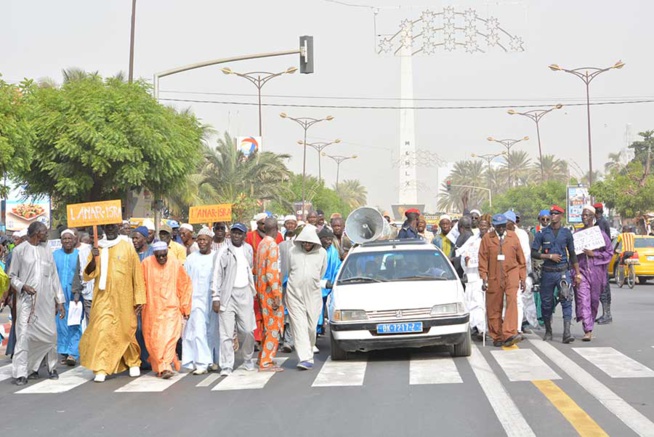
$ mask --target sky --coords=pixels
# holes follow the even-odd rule
[[[649,20],[654,14],[654,2],[629,0],[550,0],[444,1],[394,0],[250,0],[246,1],[172,0],[138,0],[134,76],[149,81],[158,72],[197,62],[240,55],[298,49],[300,35],[313,35],[315,48],[315,73],[286,75],[271,80],[263,89],[263,105],[263,116],[263,149],[291,155],[289,169],[302,173],[301,127],[278,116],[282,111],[293,117],[334,117],[333,121],[319,123],[308,130],[308,142],[342,140],[324,151],[329,154],[358,157],[341,164],[340,179],[358,179],[368,190],[368,204],[388,210],[398,199],[398,170],[399,130],[400,58],[376,53],[379,37],[397,32],[403,19],[416,20],[426,8],[438,13],[450,5],[458,12],[473,8],[480,18],[496,17],[504,30],[523,39],[525,51],[507,53],[490,47],[484,54],[437,50],[432,56],[413,56],[415,105],[430,108],[416,110],[415,127],[417,147],[435,158],[419,168],[420,200],[433,212],[438,186],[435,162],[471,159],[471,154],[499,153],[503,147],[487,142],[486,137],[509,138],[531,137],[513,150],[526,150],[535,161],[538,156],[535,126],[528,118],[506,115],[508,107],[525,106],[521,111],[563,103],[565,108],[547,115],[541,123],[543,154],[553,154],[584,173],[589,169],[584,82],[569,74],[552,72],[546,67],[554,62],[566,68],[609,66],[622,59],[626,67],[604,73],[591,83],[591,102],[654,100],[654,85],[651,78],[654,62],[649,54],[654,32]],[[128,69],[131,0],[0,0],[0,73],[6,81],[17,82],[24,78],[51,78],[61,82],[61,69],[75,67],[109,76]],[[238,72],[278,72],[299,64],[298,54],[208,67],[160,79],[160,102],[180,108],[190,108],[205,124],[234,136],[257,135],[258,126],[256,87],[242,78],[224,75],[219,69],[226,66]],[[593,169],[601,169],[609,154],[624,148],[626,125],[631,124],[634,133],[654,128],[653,103],[630,103],[592,106]],[[322,175],[330,187],[336,180],[336,164],[323,157]],[[307,174],[318,175],[318,154],[310,148],[307,155]],[[472,109],[481,106],[499,106],[503,108]]]

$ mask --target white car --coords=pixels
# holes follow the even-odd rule
[[[424,240],[391,240],[365,243],[352,249],[343,264],[333,285],[328,304],[332,360],[344,360],[348,352],[405,347],[420,347],[440,345],[453,345],[452,356],[469,356],[471,352],[471,341],[468,312],[464,303],[464,289],[451,263],[441,250]]]

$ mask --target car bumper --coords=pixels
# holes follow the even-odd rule
[[[421,347],[458,344],[464,340],[469,333],[469,314],[459,317],[419,320],[385,321],[379,323],[423,322],[423,332],[419,333],[391,334],[377,334],[377,323],[373,322],[353,323],[330,323],[331,333],[341,348],[347,351],[367,351],[403,347]]]

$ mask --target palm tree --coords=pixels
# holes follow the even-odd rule
[[[605,173],[609,173],[613,171],[620,171],[623,167],[620,157],[620,152],[614,153],[609,153],[608,157],[608,161],[604,165]]]
[[[340,182],[337,186],[333,187],[340,197],[351,209],[355,209],[359,207],[367,204],[367,189],[357,180],[347,180]]]
[[[507,177],[509,187],[525,185],[529,182],[530,177],[530,173],[529,169],[531,164],[531,159],[526,151],[518,150],[520,151],[510,151],[505,157],[505,161],[503,166]]]
[[[451,188],[448,192],[446,184],[442,184],[437,203],[437,208],[442,211],[457,211],[461,212],[470,208],[479,208],[488,198],[487,191],[473,188],[474,187],[489,188],[486,177],[485,164],[480,160],[470,161],[465,161],[457,161],[447,179],[451,181]]]
[[[557,159],[554,155],[543,155],[542,166],[542,174],[541,171],[541,163],[539,158],[532,168],[531,177],[535,182],[540,183],[546,182],[551,180],[556,181],[567,181],[569,178],[569,171],[567,163],[561,159]]]

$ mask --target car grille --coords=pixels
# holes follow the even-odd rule
[[[430,316],[431,312],[431,308],[416,308],[414,309],[389,310],[373,311],[367,311],[366,313],[369,320],[377,320],[400,319],[408,319],[424,317]]]

